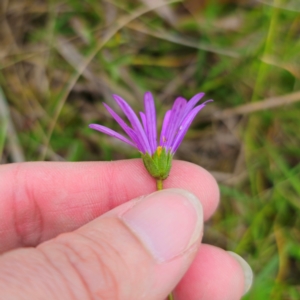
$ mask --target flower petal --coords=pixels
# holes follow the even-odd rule
[[[134,130],[127,125],[124,120],[105,103],[103,103],[103,104],[108,111],[112,116],[118,123],[125,132],[131,139],[136,145],[135,146],[139,151],[144,152],[145,152],[143,145],[142,145],[137,136]]]
[[[206,94],[202,92],[203,93],[199,93],[193,96],[187,103],[186,108],[185,106],[185,110],[184,119],[186,116],[195,106],[203,97]]]
[[[206,104],[207,103],[212,101],[213,100],[208,100],[195,108],[189,113],[183,121],[175,138],[171,146],[171,152],[174,154],[178,148],[182,141],[186,133],[195,117],[201,109],[203,109]]]
[[[143,146],[137,136],[134,130],[130,128],[129,127],[130,136],[132,140],[136,145],[136,147],[140,152],[145,153],[144,147]]]
[[[117,95],[113,95],[114,98],[130,122],[136,134],[139,141],[143,148],[142,152],[147,153],[145,152],[151,153],[151,150],[148,139],[142,126],[138,118],[132,109],[126,101],[119,96]]]
[[[121,127],[127,135],[131,138],[133,137],[131,136],[132,130],[118,114],[105,103],[103,103],[103,104],[107,110],[116,121]]]
[[[148,135],[148,131],[147,127],[146,116],[143,112],[140,112],[140,115],[142,122],[146,135]]]
[[[165,115],[164,118],[161,131],[160,140],[160,146],[164,146],[166,143],[166,133],[168,126],[171,114],[171,110],[168,110]]]
[[[144,103],[146,119],[147,127],[147,133],[149,141],[150,146],[152,151],[152,155],[156,150],[157,146],[157,138],[156,117],[156,113],[154,100],[152,95],[150,92],[146,92],[144,96]]]
[[[101,125],[97,124],[90,124],[89,127],[93,129],[104,133],[108,135],[118,139],[136,148],[138,147],[132,142],[120,134],[111,129]]]
[[[183,114],[184,114],[187,101],[183,98],[182,97],[178,97],[175,101],[173,105],[171,114],[167,130],[166,137],[167,142],[166,144],[167,148],[170,148],[171,144],[172,144],[177,131],[180,124],[181,123]]]

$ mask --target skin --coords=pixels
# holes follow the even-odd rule
[[[156,189],[156,183],[145,170],[140,159],[111,162],[59,163],[40,162],[4,165],[0,167],[0,291],[0,299],[89,299],[163,299],[173,290],[175,300],[192,299],[236,300],[241,298],[244,290],[243,272],[239,264],[224,250],[208,245],[201,244],[201,234],[190,249],[172,260],[162,264],[153,258],[145,248],[118,218],[118,214],[127,207],[131,207],[139,197],[153,193]],[[205,221],[216,211],[219,200],[219,190],[214,178],[203,168],[187,162],[174,161],[170,176],[164,182],[164,189],[179,188],[194,194],[201,202]],[[180,228],[180,219],[173,229]]]

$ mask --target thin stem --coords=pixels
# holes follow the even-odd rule
[[[156,182],[157,184],[157,190],[162,190],[163,188],[163,180],[159,179],[158,178]]]

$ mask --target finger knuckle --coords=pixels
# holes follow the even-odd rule
[[[82,235],[73,233],[71,238],[70,234],[56,238],[56,243],[59,244],[60,251],[64,257],[63,259],[69,267],[63,269],[62,272],[66,272],[65,277],[75,277],[81,289],[85,294],[86,299],[121,299],[122,292],[120,283],[124,284],[131,277],[124,278],[120,276],[121,274],[128,273],[129,268],[128,267],[117,249],[104,238],[99,241],[95,241],[95,240]],[[132,286],[129,282],[127,286]]]
[[[30,176],[27,176],[26,167],[25,169],[21,163],[14,168],[12,173],[14,185],[14,188],[11,189],[12,197],[11,207],[13,214],[13,223],[16,235],[18,238],[20,246],[34,246],[38,244],[41,239],[43,228],[43,218],[36,196],[35,198],[34,190],[33,181],[29,180]]]

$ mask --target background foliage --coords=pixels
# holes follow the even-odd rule
[[[205,241],[239,253],[248,260],[255,273],[254,287],[243,299],[300,299],[300,202],[299,165],[300,87],[300,2],[296,0],[191,0],[162,2],[157,0],[123,1],[77,0],[1,0],[0,57],[0,163],[37,160],[64,161],[111,160],[138,157],[138,153],[115,140],[88,129],[87,125],[93,121],[119,130],[101,104],[103,100],[117,109],[111,97],[112,92],[121,95],[137,110],[142,108],[143,92],[153,90],[160,118],[178,94],[188,98],[201,91],[206,91],[207,98],[215,99],[198,116],[176,156],[203,166],[213,173],[220,184],[222,195],[221,206],[206,228]]]

